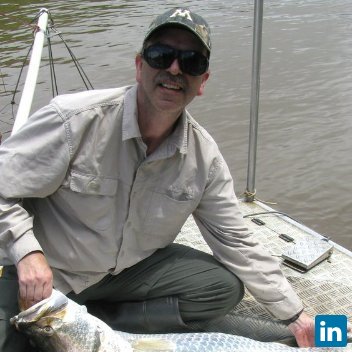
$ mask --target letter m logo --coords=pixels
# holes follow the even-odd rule
[[[187,18],[189,20],[193,22],[193,20],[190,14],[190,11],[185,9],[178,9],[169,17],[175,17],[177,16]]]

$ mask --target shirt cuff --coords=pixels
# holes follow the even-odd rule
[[[291,292],[286,292],[286,297],[282,301],[269,303],[265,302],[263,305],[270,313],[274,317],[282,322],[288,320],[290,320],[304,309],[301,299],[298,296],[295,291],[291,290]]]
[[[296,321],[299,317],[303,311],[303,309],[300,311],[291,318],[290,319],[282,320],[281,319],[281,323],[287,326]]]
[[[13,243],[11,247],[9,247],[8,252],[9,257],[13,263],[17,266],[18,262],[25,256],[30,253],[35,251],[39,251],[43,252],[43,251],[39,243],[35,237],[33,231],[29,230],[14,242]]]

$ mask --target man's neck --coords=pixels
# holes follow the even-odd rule
[[[179,117],[174,117],[156,116],[150,117],[146,116],[142,113],[143,114],[138,116],[138,121],[139,127],[143,140],[147,147],[147,155],[148,155],[155,151],[173,131],[175,124]]]
[[[158,148],[169,135],[173,132],[176,122],[179,118],[183,112],[170,112],[158,111],[149,107],[149,110],[144,104],[138,103],[138,123],[142,138],[144,142],[147,146],[147,155],[151,154],[154,151]]]

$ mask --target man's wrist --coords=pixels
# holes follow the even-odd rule
[[[286,326],[290,325],[290,324],[295,322],[299,317],[303,311],[303,309],[300,311],[291,318],[289,319],[279,321]]]

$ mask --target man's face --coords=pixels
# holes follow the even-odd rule
[[[159,111],[180,113],[193,99],[195,96],[203,94],[205,83],[209,76],[208,72],[198,76],[192,76],[182,72],[177,59],[175,59],[169,67],[165,69],[155,69],[149,66],[147,62],[139,54],[136,58],[136,79],[139,84],[139,88],[140,92],[139,96],[141,104],[150,104]],[[151,43],[147,45],[158,43],[167,45],[179,50],[194,50],[206,54],[206,50],[198,39],[190,32],[186,30],[177,28],[166,28],[151,39]]]

